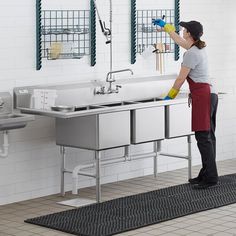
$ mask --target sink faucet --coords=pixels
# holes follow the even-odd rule
[[[124,69],[122,70],[112,71],[108,72],[106,78],[106,82],[115,82],[115,79],[112,79],[112,74],[119,73],[127,71],[130,71],[133,76],[133,71],[130,69]],[[109,78],[110,76],[110,80]]]
[[[108,72],[106,78],[106,82],[110,83],[109,84],[108,89],[107,87],[107,91],[105,86],[102,86],[97,90],[95,87],[94,94],[104,94],[102,95],[106,94],[117,93],[119,92],[119,88],[121,88],[121,85],[116,85],[116,87],[114,90],[112,87],[112,83],[116,81],[114,80],[116,79],[112,78],[112,74],[119,73],[123,72],[128,71],[133,75],[133,71],[130,69],[125,69],[121,70],[113,71]]]

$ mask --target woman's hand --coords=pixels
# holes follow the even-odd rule
[[[171,24],[166,23],[166,22],[161,19],[152,19],[152,23],[156,26],[159,26],[165,29],[163,30],[168,33],[175,32],[175,26]]]

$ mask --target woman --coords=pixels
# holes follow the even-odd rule
[[[210,187],[216,185],[218,181],[218,176],[216,164],[216,143],[215,134],[216,114],[218,102],[218,97],[216,93],[215,94],[209,81],[207,56],[205,48],[206,44],[200,39],[203,33],[203,27],[198,21],[180,22],[179,25],[183,27],[183,38],[176,33],[173,25],[167,23],[160,19],[157,19],[152,21],[154,25],[158,25],[164,28],[164,31],[168,33],[175,43],[187,50],[184,54],[183,60],[179,74],[165,99],[174,99],[177,95],[182,84],[187,80],[191,94],[190,95],[192,106],[192,131],[195,131],[195,137],[197,141],[197,145],[201,155],[202,163],[202,167],[197,177],[189,180],[190,184],[194,184],[194,188],[201,189]]]

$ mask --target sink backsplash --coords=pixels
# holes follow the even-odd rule
[[[11,113],[13,109],[12,101],[12,97],[10,93],[8,92],[0,92],[0,104],[3,104],[1,105],[0,106],[0,115],[2,114]]]
[[[14,89],[14,100],[15,102],[14,107],[34,108],[33,95],[35,89],[56,90],[56,96],[55,105],[70,105],[81,106],[95,104],[95,105],[108,102],[124,101],[127,100],[132,101],[154,97],[160,97],[165,95],[173,84],[173,82],[176,78],[176,75],[167,75],[163,76],[148,77],[127,79],[121,80],[117,80],[115,84],[118,84],[122,86],[119,91],[119,93],[100,95],[101,94],[95,95],[94,90],[96,86],[96,82],[71,84],[55,85],[47,85],[22,87],[18,87]],[[108,85],[103,81],[103,85]],[[100,81],[99,85],[100,87],[101,83]]]

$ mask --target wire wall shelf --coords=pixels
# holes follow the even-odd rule
[[[147,9],[143,10],[137,9],[137,0],[131,0],[131,64],[134,64],[136,61],[136,55],[144,53],[146,48],[148,52],[152,46],[154,49],[153,51],[160,56],[160,55],[172,53],[174,54],[174,60],[178,61],[179,57],[179,46],[172,40],[168,34],[162,31],[158,31],[158,26],[154,26],[152,23],[152,19],[156,19],[160,18],[169,23],[174,25],[178,34],[179,32],[179,26],[180,4],[180,0],[173,0],[173,8],[171,7],[168,9],[163,8],[147,10]]]
[[[167,23],[174,24],[175,22],[174,9],[163,9],[159,10],[137,10],[136,15],[137,16],[136,27],[137,31],[136,32],[136,47],[137,51],[135,52],[142,54],[147,47],[151,45],[158,50],[159,53],[174,53],[175,49],[175,44],[168,34],[162,31],[163,32],[158,32],[158,27],[154,26],[152,23],[152,19],[164,18],[164,19]],[[161,50],[156,46],[162,44],[162,48]]]
[[[41,17],[41,44],[42,58],[46,58],[50,60],[57,59],[79,59],[86,55],[90,55],[90,47],[91,43],[90,32],[90,10],[42,10]]]

